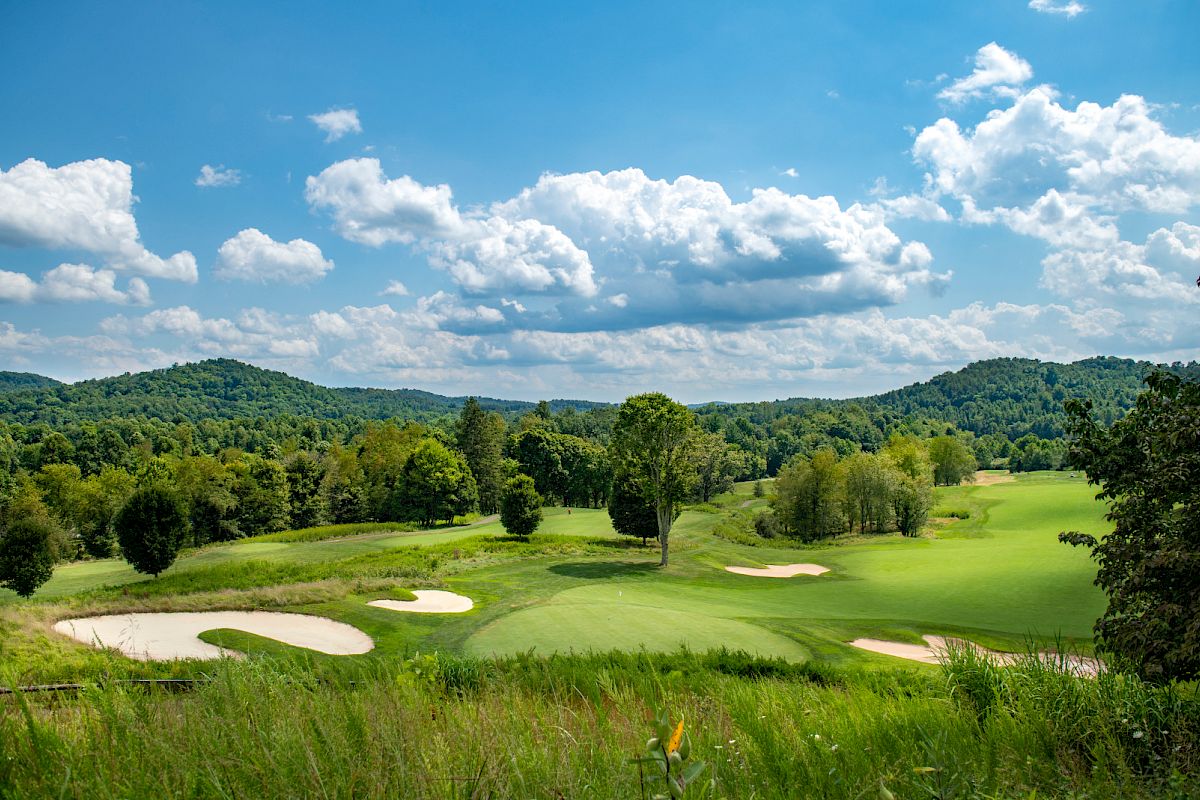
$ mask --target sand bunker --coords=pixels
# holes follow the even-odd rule
[[[1015,476],[1010,473],[1004,473],[977,471],[975,474],[974,485],[985,486],[1006,483],[1010,483],[1015,481]]]
[[[369,601],[368,605],[391,610],[420,613],[461,613],[473,609],[473,601],[469,598],[452,592],[439,590],[417,590],[412,593],[418,598],[414,601],[392,600],[386,599]]]
[[[238,653],[206,643],[197,638],[201,633],[218,629],[232,629],[261,636],[291,645],[333,655],[354,655],[369,652],[374,646],[371,638],[355,627],[326,618],[294,613],[251,611],[214,611],[210,612],[180,612],[134,613],[63,620],[54,624],[55,631],[96,647],[115,648],[129,657],[141,660],[168,660],[188,658],[213,659],[229,656],[238,657]]]
[[[764,568],[757,568],[734,566],[726,566],[725,570],[732,573],[757,577],[788,578],[798,574],[813,575],[819,575],[831,571],[827,568],[816,564],[801,563],[786,565],[768,565]]]
[[[1021,655],[990,650],[967,640],[926,635],[922,637],[927,644],[919,645],[867,638],[862,638],[849,642],[852,646],[873,652],[929,664],[938,664],[951,647],[968,647],[993,659],[1002,666],[1010,666],[1020,659]],[[1060,656],[1056,653],[1040,652],[1040,656],[1049,664],[1065,663],[1069,670],[1081,675],[1095,675],[1101,666],[1099,661],[1078,656]]]

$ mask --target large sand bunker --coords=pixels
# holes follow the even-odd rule
[[[369,601],[368,605],[396,611],[402,611],[420,613],[461,613],[473,609],[473,601],[469,598],[452,592],[439,590],[417,590],[412,593],[418,598],[413,601],[393,600],[385,599]]]
[[[801,563],[786,565],[766,565],[766,568],[757,568],[734,566],[726,566],[725,570],[732,573],[757,577],[788,578],[798,574],[811,575],[815,576],[831,571],[827,568],[816,564]]]
[[[232,629],[265,637],[291,645],[333,655],[354,655],[368,652],[375,646],[371,638],[353,626],[325,618],[293,613],[250,611],[214,611],[210,612],[176,612],[134,613],[63,620],[53,625],[56,631],[93,646],[115,648],[129,657],[141,660],[168,660],[188,658],[213,659],[241,654],[201,641],[197,636],[203,632],[219,629]]]
[[[867,638],[860,638],[849,642],[852,646],[873,652],[929,664],[938,664],[952,647],[968,647],[996,661],[1000,666],[1010,666],[1018,662],[1022,655],[991,650],[966,640],[924,635],[925,645],[919,645]],[[1083,675],[1096,675],[1101,665],[1097,660],[1071,655],[1064,656],[1044,651],[1038,654],[1047,663],[1053,665],[1063,664],[1072,672]]]

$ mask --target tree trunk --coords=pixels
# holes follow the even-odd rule
[[[661,545],[661,557],[660,566],[664,567],[668,565],[668,540],[670,529],[673,519],[673,509],[671,503],[665,503],[660,501],[656,509],[657,513],[659,533],[659,538]]]

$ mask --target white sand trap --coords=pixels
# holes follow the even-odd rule
[[[188,658],[209,659],[241,656],[237,652],[203,642],[197,636],[203,632],[219,629],[232,629],[265,637],[287,644],[333,655],[357,655],[373,650],[373,639],[353,626],[326,618],[294,613],[251,611],[214,611],[210,612],[179,612],[135,613],[63,620],[53,625],[56,631],[93,646],[115,648],[129,657],[141,660],[168,660]]]
[[[386,599],[369,601],[367,605],[398,611],[421,613],[461,613],[471,610],[474,606],[473,601],[469,598],[452,592],[439,590],[417,590],[412,593],[418,598],[413,601],[394,600]]]
[[[817,576],[831,571],[827,568],[816,564],[800,563],[787,565],[768,565],[764,568],[757,568],[734,566],[726,566],[725,570],[732,573],[758,577],[781,578],[789,578],[795,575],[801,574]]]
[[[927,645],[918,645],[868,638],[861,638],[849,642],[852,646],[873,652],[929,664],[938,664],[952,646],[972,648],[979,653],[990,657],[1002,666],[1011,666],[1020,659],[1021,655],[990,650],[967,640],[926,635],[922,637]],[[1041,652],[1039,656],[1049,664],[1058,665],[1062,659],[1069,671],[1082,675],[1094,675],[1102,668],[1098,660],[1076,656],[1060,657],[1057,653]]]

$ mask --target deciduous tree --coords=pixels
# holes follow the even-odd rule
[[[152,484],[136,490],[114,520],[114,528],[125,559],[139,572],[156,576],[172,565],[185,541],[187,522],[181,503],[174,493],[162,485]]]
[[[661,393],[648,393],[628,398],[620,407],[614,428],[610,452],[616,472],[628,475],[635,483],[645,500],[655,506],[661,551],[660,566],[667,566],[669,553],[669,535],[677,507],[687,496],[696,479],[692,458],[697,427],[693,414],[685,407]]]
[[[1105,590],[1110,604],[1094,627],[1100,648],[1133,665],[1145,677],[1152,680],[1193,679],[1200,676],[1200,383],[1183,381],[1173,375],[1159,372],[1146,378],[1147,388],[1129,414],[1106,430],[1093,419],[1090,403],[1067,402],[1068,430],[1073,439],[1071,461],[1086,472],[1090,483],[1101,486],[1097,497],[1108,502],[1113,531],[1103,538],[1075,531],[1060,534],[1060,540],[1089,548],[1099,565],[1096,583]]]
[[[977,463],[975,457],[970,450],[959,438],[949,435],[933,437],[928,443],[929,458],[932,463],[934,480],[935,485],[957,486],[964,480],[973,481]]]
[[[510,479],[505,483],[500,502],[500,521],[506,532],[513,536],[526,538],[536,531],[542,520],[542,511],[543,499],[537,490],[531,477],[521,474]]]

